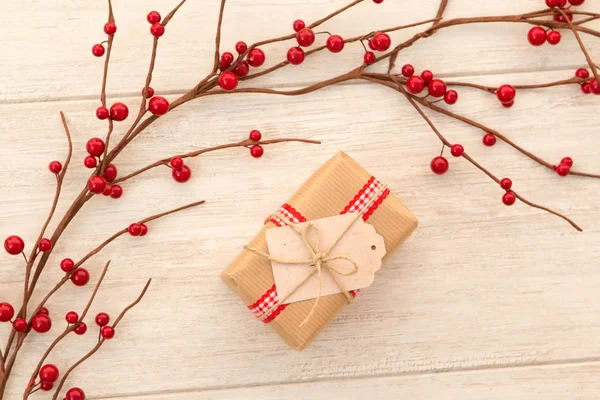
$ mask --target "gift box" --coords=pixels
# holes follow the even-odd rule
[[[348,305],[350,299],[358,296],[358,290],[350,290],[320,297],[315,307],[315,298],[286,304],[280,304],[271,261],[264,255],[269,253],[266,236],[267,230],[288,225],[299,226],[305,222],[348,213],[356,213],[356,217],[373,226],[378,235],[382,235],[385,246],[384,263],[418,226],[417,219],[387,187],[370,174],[345,153],[339,152],[312,175],[288,201],[274,214],[268,217],[263,227],[221,275],[222,280],[239,296],[256,318],[274,329],[289,346],[297,350],[302,350],[327,326],[344,306]]]

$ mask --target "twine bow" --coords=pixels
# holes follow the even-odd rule
[[[353,276],[358,272],[359,268],[356,262],[348,257],[342,256],[330,257],[330,253],[354,224],[373,203],[385,189],[386,185],[382,185],[373,195],[367,204],[363,207],[362,211],[354,214],[355,216],[341,232],[328,248],[323,252],[319,252],[320,244],[320,232],[317,226],[310,222],[302,227],[295,224],[290,225],[300,236],[310,253],[310,259],[298,260],[290,260],[274,257],[257,249],[244,246],[245,249],[255,254],[274,262],[291,265],[307,265],[314,266],[309,273],[282,299],[275,304],[265,313],[259,319],[264,320],[270,316],[278,306],[282,304],[311,278],[316,273],[318,277],[318,294],[310,311],[300,326],[304,326],[313,315],[321,298],[323,281],[323,269],[327,270],[338,286],[350,305],[353,301],[353,297],[336,276],[336,274],[344,276]],[[350,271],[343,271],[329,263],[336,260],[345,260],[351,263],[354,268]],[[308,237],[308,231],[314,228],[316,235],[315,243],[311,243]],[[284,221],[284,217],[278,213],[271,214]]]

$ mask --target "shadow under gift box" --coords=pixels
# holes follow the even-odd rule
[[[268,254],[265,232],[270,229],[289,224],[319,219],[349,212],[362,211],[364,221],[375,227],[377,233],[384,238],[386,249],[384,263],[412,233],[418,225],[417,219],[388,188],[381,190],[381,184],[355,161],[343,152],[339,152],[313,174],[278,212],[286,218],[285,222],[272,216],[247,246]],[[276,307],[274,311],[263,320],[277,332],[289,346],[297,350],[303,350],[338,313],[348,302],[343,293],[321,297],[314,313],[302,327],[300,326],[312,308],[315,298]],[[246,250],[242,251],[221,275],[222,280],[240,297],[257,318],[269,312],[272,306],[278,302],[271,262],[267,259]],[[379,197],[374,201],[369,200],[374,195]],[[357,291],[351,291],[351,296],[357,296]]]

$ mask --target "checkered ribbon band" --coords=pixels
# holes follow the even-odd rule
[[[378,194],[376,199],[366,211],[366,206],[382,186],[382,184],[372,176],[357,194],[339,214],[345,214],[349,212],[364,212],[362,216],[363,220],[366,221],[390,193],[389,189],[385,189]],[[258,319],[266,313],[270,311],[273,306],[279,302],[275,284],[253,304],[248,307]],[[306,222],[306,218],[290,205],[286,203],[277,212],[286,219],[284,220],[276,216],[271,216],[267,221],[281,227],[290,224],[294,224]],[[266,324],[274,320],[289,304],[284,304],[278,306],[269,316],[262,321]],[[358,294],[360,290],[352,290],[348,292],[354,297]]]

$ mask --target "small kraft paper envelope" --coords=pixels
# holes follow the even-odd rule
[[[345,153],[339,152],[312,175],[280,209],[269,217],[264,226],[221,275],[222,280],[241,298],[257,319],[272,327],[291,348],[302,350],[327,326],[344,306],[352,302],[360,290],[372,284],[377,270],[412,233],[418,225],[417,219],[386,186],[371,175]]]

